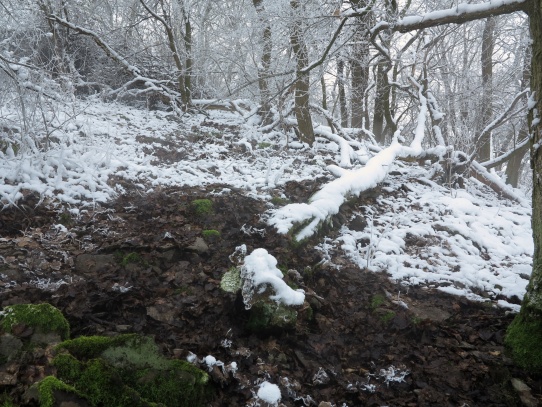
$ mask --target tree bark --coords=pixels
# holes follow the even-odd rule
[[[361,128],[365,122],[365,126],[368,126],[368,113],[365,98],[365,92],[367,88],[369,79],[369,65],[368,61],[370,53],[370,43],[365,37],[365,31],[367,27],[371,22],[369,15],[356,18],[358,22],[355,33],[352,39],[353,43],[352,51],[350,60],[351,72],[351,82],[352,86],[351,91],[351,127],[356,128]],[[359,9],[367,6],[366,0],[351,0],[352,5]]]
[[[516,188],[518,187],[521,173],[520,174],[523,159],[529,148],[528,144],[519,150],[514,152],[507,164],[506,171],[506,179],[509,184]],[[521,84],[521,88],[524,89],[528,86],[530,79],[530,68],[529,63],[531,60],[531,49],[527,46],[524,52],[523,71]],[[529,136],[527,127],[528,123],[526,121],[521,124],[518,137],[514,136],[513,145],[517,144]]]
[[[344,62],[342,58],[338,58],[337,63],[338,92],[340,112],[341,120],[341,127],[348,127],[348,122],[349,122],[346,98],[345,86],[344,77]]]
[[[269,20],[263,16],[264,8],[262,2],[264,0],[253,0],[253,4],[258,15],[260,23],[263,27],[261,41],[262,39],[262,48],[261,65],[258,69],[258,82],[260,94],[260,107],[258,112],[262,119],[262,125],[266,126],[272,123],[273,119],[271,113],[271,105],[270,103],[271,97],[269,89],[268,78],[270,73],[270,69],[272,54],[272,36],[271,26]]]
[[[300,141],[308,143],[311,147],[314,142],[315,138],[313,126],[309,108],[309,102],[310,96],[309,91],[310,85],[308,72],[303,71],[309,65],[308,52],[303,34],[303,25],[301,19],[295,18],[291,28],[290,41],[296,60],[295,104],[294,110],[298,124],[299,135]],[[290,3],[292,9],[295,14],[299,14],[300,4],[298,0],[291,0]]]
[[[493,67],[492,57],[495,43],[494,38],[494,33],[496,22],[495,17],[489,17],[486,20],[482,37],[482,53],[481,57],[482,73],[482,85],[481,116],[477,124],[478,130],[475,134],[479,135],[484,128],[490,121],[492,117],[492,89]],[[478,139],[476,145],[477,160],[480,162],[486,161],[491,159],[492,136],[492,132],[488,131],[483,133]]]
[[[512,350],[512,354],[517,363],[531,371],[542,372],[542,301],[542,152],[539,147],[542,140],[542,125],[539,119],[542,112],[542,0],[532,0],[527,11],[530,18],[530,27],[532,43],[531,80],[531,89],[534,93],[535,105],[529,112],[528,121],[532,136],[531,147],[531,165],[533,170],[532,223],[534,243],[533,269],[527,291],[523,300],[521,310],[507,330],[506,343]]]
[[[376,91],[373,120],[373,133],[375,136],[377,142],[381,145],[385,144],[386,139],[386,135],[384,131],[384,125],[385,111],[389,106],[389,87],[387,78],[388,64],[382,57],[378,64],[376,72]]]

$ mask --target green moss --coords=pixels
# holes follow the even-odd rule
[[[211,230],[203,230],[202,233],[203,238],[207,241],[213,241],[218,239],[219,237],[220,239],[220,232],[216,230]]]
[[[221,289],[227,292],[234,293],[241,289],[242,285],[242,280],[240,274],[240,270],[236,267],[231,267],[223,276],[221,280],[220,285]]]
[[[40,404],[40,407],[52,407],[55,405],[54,392],[57,391],[62,391],[67,393],[71,393],[76,395],[81,396],[79,392],[72,386],[68,385],[60,380],[53,376],[48,376],[38,383],[38,388]]]
[[[288,204],[292,202],[288,199],[276,196],[274,196],[273,198],[272,196],[271,203],[274,205],[279,206],[283,206]]]
[[[80,359],[89,359],[99,357],[107,348],[123,346],[135,339],[139,336],[136,334],[124,334],[113,337],[95,336],[87,336],[65,341],[56,346],[55,350],[58,352],[62,350],[66,350],[77,358]]]
[[[371,309],[375,310],[377,308],[383,304],[385,302],[386,298],[381,294],[377,294],[372,297],[370,305]]]
[[[191,207],[192,209],[197,216],[203,216],[209,214],[213,212],[213,203],[211,200],[207,199],[197,199],[193,201],[192,200]]]
[[[42,304],[21,304],[6,306],[2,312],[0,326],[4,332],[10,333],[13,325],[21,323],[31,327],[37,332],[46,333],[56,333],[60,335],[61,339],[65,339],[69,338],[70,328],[68,322],[59,310],[50,304],[44,303]]]
[[[255,333],[262,334],[281,332],[294,329],[297,321],[297,311],[281,304],[270,303],[268,302],[260,301],[253,305],[250,311],[250,315],[246,327],[251,331]]]
[[[513,358],[517,364],[523,368],[535,373],[542,373],[542,348],[540,345],[542,342],[542,321],[540,317],[527,315],[520,313],[515,318],[508,328],[505,340],[505,343],[510,350]]]
[[[53,361],[59,378],[78,389],[93,406],[116,406],[121,407],[154,406],[188,407],[205,405],[210,398],[210,390],[207,373],[184,361],[170,360],[160,354],[158,347],[151,338],[132,334],[109,338],[99,337],[80,337],[57,346],[56,351],[66,350],[70,352],[57,355]]]
[[[132,263],[141,263],[142,261],[140,254],[135,252],[131,252],[125,255],[124,255],[120,261],[120,264],[124,267]]]
[[[395,312],[391,311],[387,311],[386,313],[381,316],[381,320],[385,323],[389,323],[395,316],[396,315]]]
[[[258,142],[257,148],[260,149],[264,149],[268,148],[272,146],[272,144],[267,142],[260,142],[259,144]]]
[[[7,391],[4,391],[4,393],[0,394],[0,407],[17,407],[17,405],[15,404]]]

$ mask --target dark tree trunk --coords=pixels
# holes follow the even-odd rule
[[[533,270],[522,305],[521,310],[510,326],[507,333],[506,342],[511,349],[516,362],[522,366],[533,371],[542,372],[542,234],[542,150],[538,147],[542,141],[542,125],[540,121],[533,126],[533,120],[542,113],[542,0],[531,0],[527,11],[530,18],[530,28],[532,40],[531,86],[536,102],[535,108],[530,110],[528,120],[529,126],[532,134],[531,147],[531,163],[533,171],[532,223],[534,243]]]
[[[341,120],[341,127],[348,127],[348,112],[347,108],[345,87],[344,76],[344,62],[340,57],[337,61],[338,92]]]
[[[257,12],[261,24],[263,28],[261,40],[263,49],[261,59],[261,67],[258,68],[258,80],[260,95],[260,103],[259,114],[262,118],[262,124],[265,125],[272,123],[271,106],[271,97],[269,89],[268,78],[269,77],[272,54],[272,36],[270,21],[263,16],[264,9],[262,4],[263,0],[253,0],[253,4]]]
[[[368,85],[369,75],[369,64],[370,44],[366,37],[365,31],[368,26],[373,26],[369,14],[362,17],[357,17],[358,23],[357,31],[353,37],[353,47],[350,60],[351,72],[351,82],[352,86],[351,91],[351,127],[356,128],[361,128],[365,120],[365,127],[369,126],[368,119],[368,113],[365,98],[365,93]],[[366,0],[351,0],[352,5],[359,9],[367,6]]]
[[[296,59],[297,76],[295,87],[295,113],[298,125],[300,141],[308,143],[311,147],[315,139],[313,126],[309,108],[310,92],[309,72],[303,72],[303,68],[307,67],[309,62],[308,57],[308,53],[303,34],[303,25],[301,19],[296,19],[291,27],[290,40],[292,49]],[[294,14],[298,14],[300,4],[298,0],[291,0],[290,4]]]
[[[374,110],[373,121],[373,133],[375,136],[377,142],[382,145],[385,144],[386,139],[386,135],[384,132],[384,123],[385,111],[389,106],[389,92],[387,89],[388,84],[387,77],[387,64],[381,59],[377,67],[376,78],[376,93]]]
[[[495,42],[494,39],[494,33],[496,21],[495,17],[489,17],[486,20],[482,37],[482,53],[481,57],[482,73],[482,89],[481,116],[479,121],[477,134],[480,135],[477,141],[476,149],[478,162],[483,162],[491,159],[491,138],[492,134],[490,131],[480,134],[484,128],[491,120],[493,111],[492,106],[492,92],[493,64],[492,59]]]

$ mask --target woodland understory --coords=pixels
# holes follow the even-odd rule
[[[536,406],[542,398],[542,355],[537,346],[542,337],[541,255],[542,196],[539,187],[542,32],[540,0],[512,0],[450,5],[441,1],[290,1],[100,0],[0,0],[0,301],[3,308],[16,304],[54,304],[68,320],[72,338],[94,335],[113,337],[128,333],[153,337],[161,355],[157,366],[191,362],[178,376],[209,377],[210,405],[399,406]],[[50,400],[33,390],[47,377],[61,376],[58,336],[27,350],[40,329],[26,321],[2,327],[0,379],[2,405],[107,405],[100,393],[95,395],[67,374]],[[275,274],[263,283],[245,276],[247,265],[234,257],[243,249],[243,257],[263,248]],[[141,390],[160,374],[146,372],[129,391],[141,406],[157,401]],[[238,277],[242,287],[224,290],[224,275]],[[263,324],[252,307],[272,310]],[[263,390],[267,384],[281,390],[276,399]],[[300,303],[286,304],[293,292],[304,296]],[[290,324],[274,322],[279,312]],[[247,300],[247,283],[256,295]],[[92,366],[90,356],[79,366]]]

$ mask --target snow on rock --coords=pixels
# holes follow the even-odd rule
[[[279,401],[281,400],[281,393],[279,387],[276,385],[266,381],[261,383],[257,393],[257,397],[262,400],[272,405],[277,406]]]
[[[243,280],[243,287],[242,292],[245,305],[248,309],[252,306],[251,301],[255,292],[262,294],[266,289],[268,285],[272,287],[275,293],[269,297],[272,300],[288,306],[302,305],[304,301],[305,297],[304,291],[300,289],[294,290],[285,283],[282,278],[282,273],[276,266],[278,261],[264,249],[260,248],[254,250],[251,254],[245,257],[243,265],[241,269],[241,276]]]

